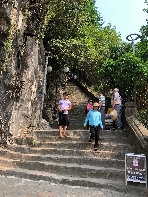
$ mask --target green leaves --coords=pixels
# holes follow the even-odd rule
[[[45,48],[53,54],[49,61],[50,66],[58,65],[61,70],[66,64],[70,69],[70,70],[77,73],[82,81],[96,90],[101,87],[107,91],[112,88],[117,87],[131,97],[133,89],[133,85],[137,84],[138,96],[143,93],[140,92],[145,90],[148,79],[148,64],[147,60],[148,48],[147,38],[148,30],[146,25],[141,28],[141,41],[135,45],[135,56],[133,53],[131,43],[129,44],[122,42],[119,34],[117,34],[116,29],[109,24],[103,28],[102,24],[103,24],[102,18],[96,9],[93,0],[52,0],[44,2],[44,11],[42,10],[44,21],[44,30],[45,34],[44,41]]]
[[[109,56],[109,45],[114,45],[114,43],[119,43],[120,40],[116,34],[115,30],[110,29],[110,27],[102,28],[102,20],[95,7],[93,2],[90,0],[79,0],[75,1],[69,0],[65,0],[58,2],[57,7],[56,14],[49,20],[47,29],[46,29],[44,41],[45,47],[53,53],[53,57],[61,66],[66,63],[69,67],[74,68],[79,68],[83,67],[86,72],[88,71],[87,65],[96,72],[98,63],[105,59],[105,58]],[[110,32],[106,30],[110,30]]]
[[[142,110],[140,111],[139,112],[137,116],[137,117],[139,120],[143,125],[144,126],[147,128],[148,131],[148,118],[147,120],[148,114],[148,110]]]
[[[125,43],[118,46],[112,47],[111,47],[110,51],[111,51],[110,57],[103,61],[102,67],[98,72],[99,76],[102,77],[102,81],[104,89],[105,88],[109,88],[114,89],[112,88],[117,87],[124,92],[127,96],[127,97],[131,99],[134,85],[135,83],[137,86],[137,96],[139,96],[145,92],[148,82],[148,62],[144,62],[141,57],[136,56],[136,55],[131,52],[130,51],[129,45],[126,45]],[[139,50],[139,47],[138,49],[139,44],[138,43],[135,50]],[[142,102],[145,103],[145,101]]]

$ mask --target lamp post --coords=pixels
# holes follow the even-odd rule
[[[139,34],[133,33],[135,34],[130,34],[125,38],[129,41],[131,41],[132,45],[132,49],[134,56],[135,54],[135,42],[134,44],[135,40],[136,40],[140,38],[141,36]],[[136,105],[136,83],[134,83],[133,88],[133,96],[134,102]]]
[[[54,110],[54,114],[56,117],[57,111],[57,102],[58,88],[58,71],[59,71],[57,67],[55,71],[56,72],[56,76],[55,89],[56,87],[55,94],[55,99]],[[50,74],[53,70],[51,66],[48,66],[47,69],[47,70]],[[65,73],[69,72],[69,68],[68,67],[64,67],[63,72],[64,70],[64,74]]]
[[[42,95],[41,100],[41,107],[40,120],[39,127],[42,119],[43,109],[44,97],[46,93],[46,77],[48,69],[47,68],[49,56],[50,53],[49,52],[45,52],[45,63],[44,76],[43,83],[41,78],[40,81],[42,88],[42,92],[41,97]]]
[[[3,75],[2,70],[2,61],[0,61],[0,81],[2,78],[2,73]]]

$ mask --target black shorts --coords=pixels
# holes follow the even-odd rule
[[[67,126],[68,124],[68,114],[65,114],[59,113],[59,126]]]

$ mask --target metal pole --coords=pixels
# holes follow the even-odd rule
[[[57,99],[58,87],[58,82],[56,78],[56,88],[55,101],[55,110],[57,106],[56,107],[57,103]]]
[[[140,38],[141,36],[138,34],[133,33],[135,34],[131,34],[126,37],[126,38],[128,41],[132,41],[132,46],[133,54],[135,54],[135,48],[134,41]],[[136,105],[136,84],[134,80],[133,85],[133,96],[134,102]],[[134,38],[134,40],[132,36],[136,37]]]
[[[133,54],[135,54],[135,50],[134,39],[132,39],[132,46]]]
[[[133,96],[134,104],[136,104],[136,84],[134,82],[133,87]],[[134,39],[132,39],[132,47],[133,53],[135,56],[135,50]]]
[[[58,87],[58,73],[57,71],[56,80],[56,85],[55,83],[56,87],[55,96],[55,100],[54,113],[55,117],[57,114],[57,101]]]
[[[40,119],[39,126],[39,128],[42,120],[42,113],[44,100],[44,96],[46,93],[46,80],[47,70],[48,60],[49,56],[45,54],[45,67],[44,76],[43,87],[42,96],[41,94],[42,98],[42,99],[41,103],[42,101],[41,106]]]
[[[47,70],[48,60],[49,56],[44,56],[46,57],[45,64],[45,71],[44,78],[44,82],[43,91],[45,95],[46,93],[46,80]]]

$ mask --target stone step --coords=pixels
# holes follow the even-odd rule
[[[76,120],[72,119],[72,121],[70,117],[69,121],[70,123],[68,129],[73,130],[83,130],[84,128],[84,122],[85,118],[81,119],[83,118],[79,118]],[[49,125],[54,129],[58,129],[58,121],[56,121],[51,124]],[[106,127],[109,126],[113,127],[112,126],[112,123],[105,123]]]
[[[40,135],[39,135],[35,138],[37,138],[37,141],[44,142],[56,142],[63,141],[61,142],[71,141],[72,144],[75,140],[75,142],[77,141],[79,143],[83,142],[87,142],[89,137],[89,135],[85,137],[73,137],[71,136],[59,138],[58,136],[52,136],[44,134]],[[123,137],[118,138],[113,136],[101,136],[100,134],[100,138],[101,142],[113,142],[125,144],[130,144],[130,139]]]
[[[74,113],[76,114],[69,115],[69,121],[75,123],[76,125],[78,121],[79,122],[82,123],[83,126],[85,119],[85,117],[79,117],[83,115],[81,114],[80,116],[78,113]]]
[[[70,122],[70,123],[67,130],[81,130],[79,129],[83,130],[84,128],[83,123],[81,122],[77,122],[77,124],[76,124],[72,122]],[[52,123],[54,124],[50,125],[53,129],[58,129],[58,123]]]
[[[92,163],[94,166],[100,166],[110,168],[111,166],[118,169],[123,168],[124,168],[124,164],[125,162],[124,160],[112,159],[99,158],[95,157],[91,157],[83,156],[85,157],[73,156],[69,156],[49,154],[48,155],[34,154],[30,154],[24,153],[26,154],[19,152],[15,152],[11,150],[4,150],[0,152],[0,157],[2,162],[4,159],[8,161],[12,160],[29,161],[38,161],[49,162],[47,161],[58,163],[62,162],[65,163],[76,163],[80,165],[90,165],[91,167]]]
[[[105,130],[101,130],[100,132],[100,136],[105,137],[105,136],[109,138],[122,138],[129,139],[124,135],[126,134],[122,131],[115,131]],[[85,129],[81,130],[74,129],[70,130],[72,129],[67,129],[67,136],[70,137],[88,137],[90,135],[90,131]],[[58,136],[59,134],[59,130],[57,129],[52,129],[50,130],[38,130],[34,131],[34,136],[38,136],[36,137],[43,136]]]
[[[13,176],[21,178],[29,179],[34,180],[39,180],[37,181],[43,180],[49,182],[51,185],[51,183],[68,185],[73,186],[85,187],[94,188],[101,188],[118,191],[119,192],[124,192],[126,191],[131,194],[137,196],[137,193],[141,196],[145,187],[145,185],[143,184],[133,183],[129,185],[125,186],[125,181],[120,180],[116,180],[116,178],[112,180],[100,178],[99,179],[91,178],[83,178],[75,176],[58,175],[53,173],[40,171],[38,170],[31,170],[18,168],[14,168],[0,167],[0,175],[9,176]]]
[[[83,129],[85,127],[81,124],[83,123],[80,123],[74,124],[70,122],[70,125],[68,126],[68,130],[81,129]],[[56,126],[56,128],[57,128],[57,127]]]
[[[84,126],[84,120],[79,120],[79,119],[76,121],[71,121],[71,118],[70,121],[69,119],[70,123],[68,127],[68,130],[81,130],[79,129],[83,130],[84,128],[83,124]],[[54,129],[58,129],[58,122],[53,122],[50,126]],[[106,129],[107,127],[109,131],[110,127],[111,129],[113,125],[112,124],[112,123],[105,123]]]
[[[81,123],[74,124],[70,122],[70,123],[67,130],[79,130],[79,129],[83,130],[84,128],[83,124]],[[57,129],[58,129],[58,125],[56,124],[57,125],[52,125],[52,128]]]
[[[120,169],[112,168],[106,168],[98,166],[88,165],[85,164],[81,165],[75,163],[71,164],[65,163],[57,163],[46,161],[47,162],[37,161],[19,161],[15,160],[10,162],[6,160],[2,160],[1,159],[0,164],[2,164],[6,167],[10,167],[14,168],[18,167],[24,169],[33,170],[37,170],[45,172],[56,173],[54,174],[60,175],[75,176],[83,178],[101,178],[110,179],[123,180],[123,182],[125,177],[124,172],[124,168]]]
[[[66,149],[48,148],[38,148],[16,147],[12,150],[18,152],[20,152],[26,154],[34,154],[45,155],[52,154],[64,156],[70,156],[89,157],[105,158],[108,159],[115,159],[124,160],[125,156],[125,153],[123,152],[117,152],[109,151],[99,150],[98,152],[94,152],[93,150],[93,146],[92,144],[90,150],[82,150]],[[0,154],[2,154],[2,150],[1,152]]]
[[[80,118],[85,118],[86,114],[85,116],[85,109],[86,105],[84,105],[78,108],[73,106],[71,111],[69,111],[69,113],[70,117],[76,113],[76,114],[81,115]],[[78,117],[74,117],[72,118],[76,118]]]
[[[36,141],[34,146],[40,148],[56,148],[61,149],[59,148],[66,149],[87,149],[85,150],[92,148],[92,144],[94,144],[94,140],[93,139],[91,143],[85,142],[72,142],[72,143],[68,141],[69,142],[38,142]],[[127,152],[131,152],[132,149],[134,151],[130,145],[128,144],[119,144],[118,142],[118,144],[110,142],[111,143],[104,143],[99,141],[99,148],[100,150],[113,151]]]
[[[77,102],[74,104],[72,104],[72,110],[68,112],[71,113],[75,111],[77,111],[81,114],[85,115],[84,111],[81,110],[84,110],[87,104],[87,101],[86,103],[82,103],[78,105]]]
[[[79,118],[76,116],[74,116],[76,114],[81,118],[85,119],[86,115],[85,116],[85,111],[86,105],[82,105],[84,106],[81,106],[81,108],[72,107],[72,109],[73,110],[69,111],[70,118],[73,116],[73,118]]]
[[[77,112],[71,115],[69,115],[69,120],[70,122],[74,122],[76,125],[77,122],[81,122],[83,126],[84,120],[85,122],[85,117],[81,117],[82,115],[81,113],[80,116]]]

